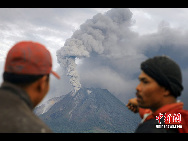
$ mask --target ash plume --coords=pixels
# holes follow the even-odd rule
[[[143,35],[139,35],[139,33],[135,32],[131,29],[135,22],[132,18],[132,12],[126,8],[116,8],[110,10],[103,14],[99,13],[94,16],[81,25],[79,30],[76,30],[70,38],[66,40],[64,46],[57,51],[57,59],[61,69],[65,71],[70,78],[70,82],[76,93],[81,87],[91,88],[90,87],[107,89],[123,102],[127,103],[127,99],[131,97],[132,98],[138,83],[138,78],[140,71],[140,63],[148,58],[157,55],[166,55],[175,60],[179,63],[183,73],[184,85],[186,86],[188,79],[187,75],[188,69],[186,62],[188,58],[187,55],[188,50],[187,46],[188,46],[187,38],[188,32],[171,27],[169,21],[162,21],[159,25],[157,32]],[[78,57],[81,63],[77,65],[75,61]],[[188,90],[185,88],[185,94]]]
[[[77,71],[76,68],[75,58],[78,57],[89,57],[89,53],[87,52],[85,48],[82,44],[82,41],[78,40],[73,38],[66,41],[65,45],[61,49],[57,51],[57,56],[58,62],[63,69],[67,71],[67,75],[70,76],[70,82],[73,87],[76,93],[81,87],[81,85],[79,81],[79,76]]]
[[[83,59],[81,58],[88,58],[94,54],[99,55],[99,57],[103,56],[102,57],[110,59],[115,58],[120,58],[123,56],[127,55],[127,51],[125,52],[126,51],[121,52],[120,50],[124,47],[120,44],[126,39],[127,40],[130,36],[134,36],[134,35],[131,31],[130,33],[129,27],[132,23],[133,21],[131,20],[132,14],[129,9],[123,9],[120,8],[116,9],[112,9],[103,14],[100,13],[96,15],[91,19],[87,20],[86,22],[81,25],[79,30],[75,31],[70,39],[67,39],[63,47],[58,50],[57,51],[57,58],[58,62],[63,69],[66,70],[68,76],[70,76],[70,82],[76,93],[81,87],[80,79],[76,67],[75,58]],[[128,54],[130,53],[129,51]]]

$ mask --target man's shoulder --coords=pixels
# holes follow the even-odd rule
[[[42,120],[33,113],[32,109],[28,106],[24,100],[17,95],[15,94],[11,91],[7,91],[3,89],[0,89],[0,109],[1,113],[0,118],[1,122],[0,125],[0,132],[51,132],[50,130]]]

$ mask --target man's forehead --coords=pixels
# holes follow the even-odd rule
[[[148,80],[151,79],[153,79],[144,72],[142,70],[138,78],[139,80],[148,79]]]
[[[144,78],[142,77],[146,78],[144,77],[149,77],[147,74],[142,71],[141,72],[138,78]]]

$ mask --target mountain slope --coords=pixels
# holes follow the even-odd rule
[[[57,102],[64,97],[62,96],[58,97],[54,97],[50,99],[44,103],[36,107],[35,106],[34,112],[36,115],[40,115],[46,112]]]
[[[127,133],[133,132],[138,124],[140,119],[139,116],[134,114],[129,111],[125,105],[107,90],[98,88],[82,88],[76,93],[70,93],[56,103],[45,113],[39,116],[41,119],[49,125],[54,132],[61,133],[72,133],[95,132],[103,132],[120,133],[124,132]]]

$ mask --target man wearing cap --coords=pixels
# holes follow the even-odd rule
[[[183,102],[177,102],[177,97],[180,96],[183,89],[182,82],[182,76],[181,71],[179,65],[167,56],[157,56],[148,59],[141,63],[141,72],[139,76],[139,80],[140,82],[136,88],[136,98],[130,99],[127,105],[128,108],[135,113],[139,112],[142,119],[141,123],[139,125],[135,131],[135,133],[188,133],[188,111],[183,109]],[[169,128],[174,127],[176,128]]]
[[[22,41],[15,44],[9,51],[7,55],[4,69],[3,78],[3,82],[0,88],[0,132],[9,133],[50,133],[52,132],[46,124],[36,116],[33,112],[34,107],[41,102],[46,95],[49,89],[49,76],[51,72],[56,78],[60,79],[59,75],[52,70],[52,59],[50,53],[45,46],[39,43],[30,41]]]

